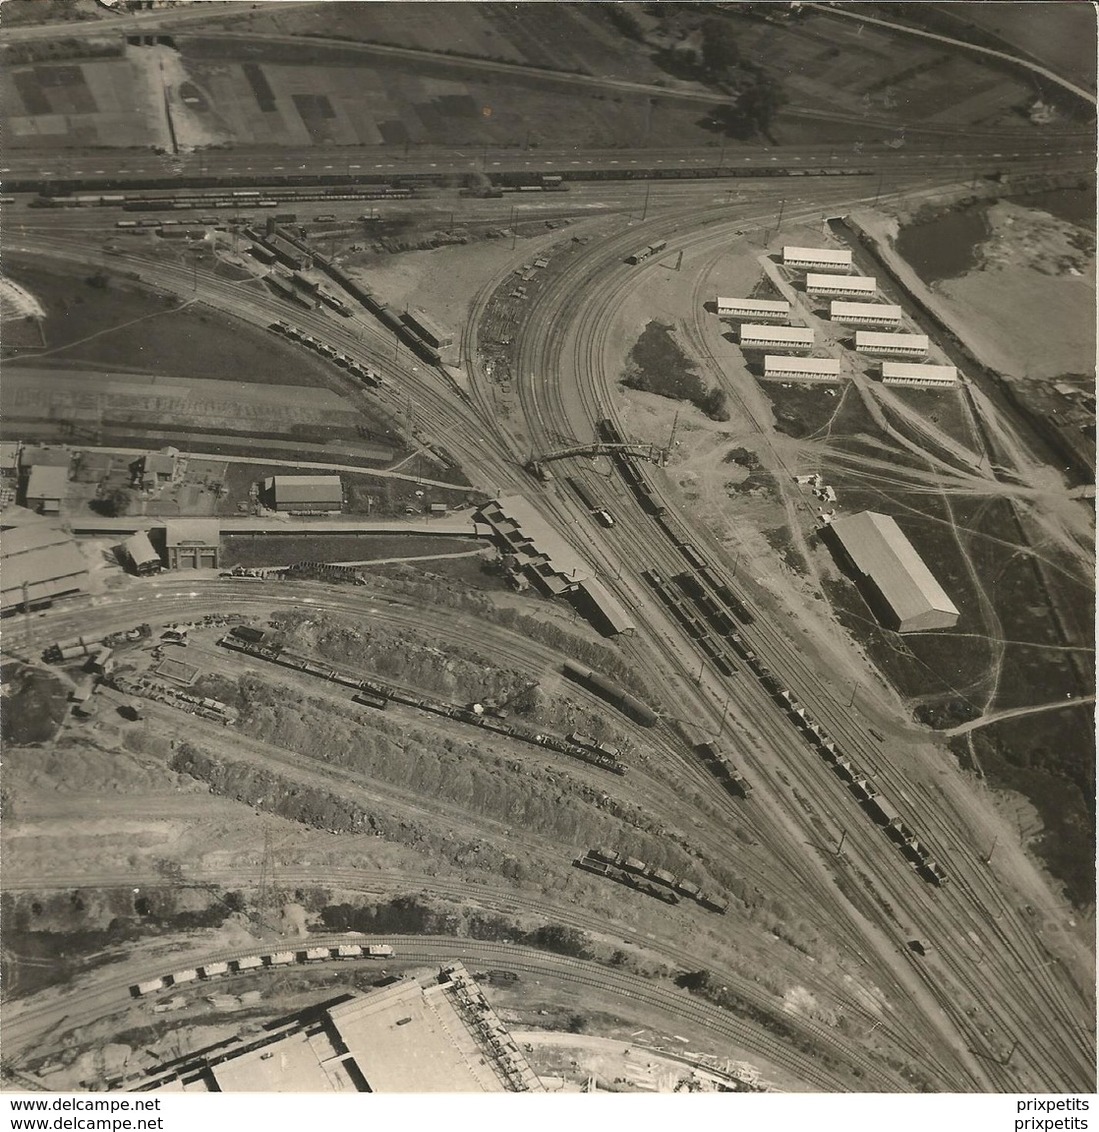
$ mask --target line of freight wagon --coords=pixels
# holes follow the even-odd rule
[[[358,378],[365,384],[376,388],[382,384],[382,378],[377,372],[313,337],[290,325],[282,320],[269,324],[268,329],[302,345],[320,354]]]
[[[355,689],[353,701],[382,711],[392,701],[453,719],[570,756],[586,763],[622,776],[627,773],[627,766],[621,762],[618,751],[604,747],[576,733],[565,739],[538,731],[523,725],[507,721],[506,714],[497,709],[477,709],[427,698],[401,688],[341,672],[328,665],[294,655],[277,646],[264,645],[262,631],[238,627],[217,642],[222,647]]]
[[[256,174],[181,174],[166,169],[162,172],[149,172],[139,176],[114,174],[84,175],[45,180],[33,175],[5,179],[4,190],[8,193],[39,192],[44,199],[86,192],[101,193],[130,189],[225,190],[255,185]],[[753,166],[721,165],[652,167],[613,165],[563,169],[559,175],[563,182],[619,180],[657,180],[712,179],[717,180],[798,177],[868,177],[877,171],[864,167],[802,167],[792,164],[787,166],[769,162]],[[315,172],[277,174],[269,171],[262,174],[263,191],[272,196],[279,190],[320,186],[349,187],[391,184],[394,190],[449,186],[453,181],[453,171],[405,173],[396,178],[382,174]],[[526,185],[528,190],[542,188],[529,172],[515,171],[489,173],[494,189]]]
[[[441,356],[439,350],[429,342],[413,327],[407,323],[383,301],[376,297],[370,288],[359,283],[350,276],[331,258],[323,255],[292,234],[276,227],[276,233],[312,257],[313,264],[340,286],[381,323],[422,359],[434,365],[441,365]]]
[[[668,904],[678,904],[680,895],[689,897],[708,910],[724,915],[730,902],[725,898],[708,895],[694,882],[676,876],[668,871],[652,867],[645,862],[604,848],[590,849],[574,861],[574,866],[640,890]]]
[[[47,208],[120,207],[125,211],[188,210],[212,207],[225,208],[258,207],[269,208],[296,203],[371,200],[403,200],[412,198],[417,194],[413,188],[379,185],[370,187],[331,189],[312,192],[291,189],[239,190],[220,195],[215,192],[150,196],[121,193],[85,193],[68,195],[42,194],[30,203],[30,207]]]
[[[863,809],[882,827],[923,880],[939,887],[949,881],[948,875],[891,806],[884,801],[868,776],[860,774],[808,716],[740,635],[732,618],[747,626],[755,619],[728,585],[692,544],[687,542],[654,498],[639,468],[632,461],[616,458],[617,465],[644,507],[651,514],[692,569],[676,574],[675,585],[696,610],[694,614],[684,608],[682,599],[656,570],[643,571],[642,575],[725,675],[732,661],[719,653],[721,646],[707,629],[707,625],[735,649],[770,695],[783,702],[789,716],[841,778],[847,782]],[[612,421],[605,419],[596,423],[599,436],[608,443],[624,443],[621,434]]]
[[[341,944],[333,946],[323,946],[294,950],[277,951],[269,954],[245,956],[186,969],[132,985],[130,989],[132,997],[140,998],[194,982],[202,982],[257,970],[333,960],[346,960],[363,959],[382,960],[391,958],[396,954],[390,945]]]

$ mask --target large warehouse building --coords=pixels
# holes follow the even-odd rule
[[[881,381],[887,385],[902,385],[922,387],[951,387],[957,384],[958,378],[956,367],[949,365],[919,364],[896,362],[883,362],[881,368]]]
[[[274,476],[265,480],[264,491],[276,511],[310,512],[326,512],[341,511],[343,506],[343,495],[341,478],[337,475],[301,475],[297,476]]]
[[[834,381],[840,377],[840,361],[835,358],[807,358],[765,355],[764,360],[764,377],[769,379]]]
[[[69,533],[48,521],[35,518],[21,510],[21,522],[15,526],[4,526],[0,540],[0,613],[6,615],[29,608],[39,608],[50,604],[55,599],[87,591],[90,580],[88,568],[79,549]]]
[[[174,1063],[172,1071],[152,1084],[152,1091],[194,1092],[347,1093],[476,1093],[543,1092],[544,1086],[482,991],[460,963],[447,966],[427,986],[407,975],[319,1010],[309,1010],[243,1045],[228,1043]]]
[[[794,351],[808,351],[813,348],[815,336],[813,329],[809,328],[752,324],[741,324],[739,335],[739,345],[745,349],[774,349]]]
[[[959,612],[892,517],[868,511],[853,516],[836,520],[823,529],[822,536],[830,543],[840,562],[852,572],[868,603],[883,623],[901,633],[954,627],[960,617]]]
[[[902,311],[899,305],[853,302],[834,299],[830,304],[830,321],[853,327],[894,330],[899,329],[902,321]]]
[[[716,301],[717,313],[720,317],[733,317],[772,322],[784,322],[789,320],[791,313],[791,304],[784,300],[770,300],[718,297]]]
[[[853,265],[851,250],[811,248],[784,246],[783,251],[783,266],[797,270],[836,272],[849,272]]]
[[[875,277],[829,275],[811,273],[806,276],[806,288],[809,295],[859,299],[872,299],[876,294],[877,286]]]
[[[855,350],[873,356],[889,356],[916,359],[926,357],[929,347],[929,340],[926,335],[905,333],[888,333],[858,330],[855,337]]]

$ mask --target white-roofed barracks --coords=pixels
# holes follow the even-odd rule
[[[816,380],[835,381],[841,376],[840,361],[835,358],[816,358],[790,357],[778,355],[764,355],[764,377],[773,379],[802,380]]]
[[[789,268],[836,272],[849,272],[852,267],[852,254],[850,250],[799,247],[795,246],[783,246],[783,266]]]
[[[953,627],[961,614],[892,517],[867,511],[854,516],[836,520],[824,529],[824,536],[838,552],[839,559],[851,569],[868,603],[882,622],[901,633]]]
[[[891,385],[927,386],[949,387],[957,385],[958,377],[956,367],[949,365],[921,364],[884,361],[881,367],[881,379],[884,384]]]
[[[811,273],[806,275],[806,289],[809,294],[814,295],[859,298],[872,298],[876,295],[877,285],[875,277],[831,275],[825,274]]]
[[[929,347],[929,340],[926,335],[905,333],[890,333],[858,330],[855,337],[855,349],[860,352],[877,356],[891,356],[917,359],[926,357]]]
[[[780,322],[789,320],[791,313],[791,304],[784,300],[770,300],[718,297],[716,303],[718,315],[724,317],[739,317]]]
[[[756,349],[811,350],[814,344],[815,334],[812,328],[778,326],[746,323],[741,325],[739,335],[739,343],[742,348]]]
[[[847,326],[895,329],[900,327],[902,319],[902,311],[899,305],[853,302],[834,299],[830,304],[830,320]]]

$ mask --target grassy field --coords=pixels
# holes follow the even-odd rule
[[[227,565],[239,564],[248,567],[285,565],[305,561],[318,561],[331,563],[466,553],[480,549],[484,544],[472,540],[430,535],[297,535],[227,536],[222,543],[222,562]]]

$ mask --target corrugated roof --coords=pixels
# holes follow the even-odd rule
[[[807,358],[791,357],[783,355],[764,355],[764,368],[765,374],[770,370],[797,371],[815,375],[819,374],[840,375],[840,360],[833,358]]]
[[[26,494],[26,499],[62,499],[66,494],[68,478],[68,467],[38,464],[32,467],[28,480]]]
[[[165,542],[166,547],[195,546],[218,546],[220,539],[220,526],[216,520],[196,519],[164,520]]]
[[[138,532],[123,543],[123,549],[137,567],[154,561],[159,562],[161,558],[153,547],[147,532]]]
[[[852,254],[850,250],[821,248],[813,248],[790,246],[783,246],[783,257],[784,261],[794,260],[816,262],[824,262],[849,265],[852,261]]]
[[[846,275],[815,274],[811,273],[806,275],[806,286],[808,291],[841,289],[847,291],[869,294],[876,292],[876,277],[869,277]]]
[[[858,570],[873,581],[902,624],[930,611],[938,611],[960,616],[959,612],[893,518],[882,514],[866,511],[854,516],[833,521],[831,528]]]
[[[740,326],[740,338],[742,342],[748,339],[761,339],[811,345],[815,337],[815,333],[812,328],[779,326],[752,324],[745,323]]]
[[[510,541],[529,543],[528,552],[545,559],[552,572],[563,575],[571,583],[585,580],[591,576],[591,568],[556,530],[549,525],[527,500],[520,496],[508,496],[492,501],[484,506],[479,513],[505,537],[509,530],[513,532]]]
[[[719,310],[723,307],[734,307],[757,310],[761,312],[768,312],[788,314],[791,308],[789,302],[784,300],[766,300],[739,298],[718,297],[716,301]]]
[[[636,626],[623,606],[602,582],[594,578],[590,578],[581,583],[580,588],[585,591],[592,602],[604,617],[615,633],[619,633],[635,629]]]
[[[830,317],[834,319],[846,317],[865,318],[883,318],[899,320],[902,316],[901,307],[897,305],[872,303],[852,302],[840,300],[833,300],[830,304]]]
[[[21,603],[25,595],[32,601],[42,600],[84,588],[89,578],[87,566],[76,544],[67,533],[57,528],[43,524],[21,527],[5,532],[2,543],[2,568],[0,572],[0,606],[5,609]]]
[[[893,377],[898,378],[908,378],[942,380],[948,380],[953,381],[957,379],[957,372],[956,367],[949,365],[940,365],[921,363],[913,363],[891,362],[882,362],[882,376],[883,380]]]
[[[277,503],[297,502],[342,501],[342,487],[341,478],[337,475],[319,475],[315,476],[279,476],[271,477],[271,486]]]
[[[878,332],[858,330],[855,337],[855,350],[870,348],[891,347],[926,350],[930,344],[927,335],[908,333],[898,333]]]

